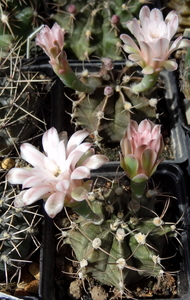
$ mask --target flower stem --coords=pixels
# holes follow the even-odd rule
[[[138,93],[146,91],[154,86],[157,81],[159,74],[159,72],[156,72],[156,73],[144,75],[144,76],[141,81],[141,82],[137,84],[132,86],[131,89],[131,91],[135,94],[140,94]]]
[[[64,84],[68,87],[80,92],[89,93],[89,94],[93,93],[95,89],[93,86],[85,85],[75,74],[71,68],[67,60],[65,58],[62,62],[64,66],[64,68],[63,69],[57,68],[57,66],[52,65],[54,71]]]
[[[141,183],[137,182],[139,183],[133,181],[132,179],[131,182],[131,187],[132,195],[132,199],[136,200],[140,202],[141,199],[144,195],[147,181],[139,182]]]

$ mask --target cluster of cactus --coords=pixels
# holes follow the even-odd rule
[[[32,134],[37,130],[39,134],[43,132],[45,124],[40,115],[40,109],[42,101],[40,100],[47,92],[46,78],[42,79],[40,77],[40,73],[27,71],[26,65],[26,71],[22,70],[23,65],[22,56],[20,56],[20,47],[13,49],[6,58],[1,60],[0,81],[0,155],[5,155],[9,154],[13,151],[17,151],[19,143],[32,137]],[[39,88],[41,91],[39,94]]]
[[[42,0],[38,1],[37,0],[33,1],[28,0],[24,1],[23,0],[17,1],[11,0],[9,1],[1,1],[0,6],[0,41],[1,55],[6,56],[7,51],[9,50],[16,41],[20,42],[25,40],[33,31],[46,21],[48,8],[46,3]]]
[[[160,189],[147,188],[144,195],[140,200],[140,204],[131,197],[127,182],[121,182],[115,179],[104,184],[98,188],[96,186],[89,196],[88,200],[94,211],[105,219],[100,226],[80,217],[76,221],[76,216],[70,215],[70,224],[66,223],[62,220],[57,223],[57,226],[61,232],[59,238],[59,242],[58,249],[62,246],[69,244],[75,253],[74,262],[77,258],[78,264],[76,275],[81,279],[88,279],[93,278],[102,284],[116,287],[122,295],[128,294],[132,295],[127,288],[129,288],[131,283],[137,282],[143,278],[151,276],[159,281],[164,277],[164,273],[168,271],[164,269],[162,259],[166,259],[167,254],[166,245],[171,244],[171,239],[178,236],[175,221],[168,217],[167,210],[170,205],[170,201],[162,198]],[[67,224],[65,228],[60,228],[60,223]],[[157,204],[163,201],[161,206]]]
[[[121,41],[119,37],[121,33],[127,32],[125,23],[135,17],[138,13],[144,1],[131,0],[126,3],[126,0],[113,1],[107,0],[98,0],[94,1],[88,0],[83,0],[79,1],[73,0],[69,1],[55,0],[57,8],[57,12],[51,15],[51,18],[57,22],[64,30],[66,32],[64,49],[65,49],[69,58],[77,58],[80,60],[88,59],[93,56],[103,57],[107,56],[115,60],[122,59],[123,57],[121,49]]]
[[[14,198],[19,191],[15,189],[7,188],[7,184],[2,183],[0,189],[1,189],[0,196],[0,239],[1,243],[0,252],[0,278],[5,280],[8,286],[10,274],[13,277],[17,275],[19,279],[21,268],[25,263],[30,262],[30,256],[40,247],[40,243],[37,238],[38,232],[38,224],[42,217],[38,212],[40,207],[39,205],[29,207],[17,208],[13,205]]]
[[[130,86],[135,83],[138,83],[141,79],[134,67],[127,63],[120,71],[109,58],[104,58],[102,61],[102,67],[96,72],[89,72],[85,69],[82,73],[81,81],[88,85],[96,87],[95,91],[91,94],[87,94],[83,92],[77,92],[74,98],[73,94],[68,96],[68,98],[72,97],[72,105],[71,122],[75,124],[76,127],[81,126],[87,129],[93,136],[95,143],[99,144],[106,143],[118,143],[121,139],[131,118],[138,122],[145,118],[147,118],[153,121],[156,120],[157,106],[157,96],[153,92],[147,96],[142,94],[136,95],[130,91]]]

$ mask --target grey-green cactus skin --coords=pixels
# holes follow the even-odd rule
[[[42,217],[38,211],[40,207],[39,205],[28,207],[16,208],[13,203],[13,201],[16,195],[16,190],[11,188],[3,187],[3,184],[1,184],[0,201],[0,239],[1,243],[0,252],[0,278],[5,279],[7,285],[9,282],[9,276],[12,276],[14,274],[19,276],[19,272],[26,262],[31,262],[30,259],[31,253],[33,253],[40,247],[40,243],[37,238],[38,232],[38,225]]]
[[[72,98],[72,105],[71,122],[75,124],[76,127],[81,126],[85,128],[94,136],[94,140],[97,144],[114,143],[118,143],[121,139],[126,129],[130,119],[136,120],[138,122],[146,118],[155,121],[156,119],[156,105],[152,105],[149,100],[152,98],[153,93],[147,96],[142,94],[136,95],[130,91],[130,86],[141,79],[137,73],[133,75],[134,67],[123,66],[123,68],[119,70],[113,65],[113,69],[107,70],[103,61],[102,66],[98,72],[89,72],[84,70],[82,73],[81,80],[85,83],[96,87],[94,93],[90,94],[81,93],[77,92],[74,97],[72,91],[68,98]],[[106,93],[106,89],[111,90],[110,94]]]
[[[31,33],[42,24],[46,23],[48,7],[44,1],[38,0],[40,1],[34,0],[35,1],[25,0],[26,1],[20,0],[18,1],[12,0],[8,1],[1,1],[0,6],[0,42],[1,56],[7,57],[7,52],[12,48],[15,43],[19,41],[19,43],[24,42]],[[22,51],[26,52],[26,46],[24,46]]]
[[[69,58],[76,58],[83,60],[93,56],[105,57],[109,57],[115,60],[123,58],[121,47],[121,41],[119,37],[121,33],[127,32],[126,26],[126,22],[137,16],[142,4],[140,1],[132,0],[128,5],[125,0],[115,1],[100,0],[96,1],[86,0],[80,1],[72,0],[70,1],[56,0],[57,6],[57,11],[50,17],[55,21],[66,31],[65,38],[65,44],[64,48],[66,51]]]
[[[177,236],[176,224],[169,221],[166,208],[169,203],[165,199],[160,213],[157,213],[157,203],[161,198],[160,190],[147,188],[146,194],[142,198],[140,204],[131,199],[130,190],[125,185],[120,184],[118,180],[114,180],[106,183],[109,188],[101,187],[95,189],[89,197],[89,202],[96,213],[103,215],[105,221],[100,225],[96,225],[80,216],[75,222],[72,218],[69,228],[61,229],[61,236],[63,240],[63,245],[69,244],[73,250],[79,265],[77,275],[82,279],[87,279],[94,278],[99,282],[117,288],[121,294],[125,294],[131,283],[133,283],[150,276],[160,279],[166,271],[162,263],[165,253],[165,246],[170,243],[170,239]]]
[[[42,116],[42,104],[46,94],[47,94],[46,83],[48,79],[45,75],[40,78],[41,73],[22,70],[23,64],[23,60],[19,48],[14,51],[14,48],[8,55],[8,57],[1,60],[0,77],[0,156],[9,155],[18,151],[21,142],[26,142],[33,137],[44,130],[44,126],[45,122]],[[27,70],[26,64],[25,66]]]

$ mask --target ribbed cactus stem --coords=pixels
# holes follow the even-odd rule
[[[140,92],[144,92],[151,88],[156,84],[159,74],[159,72],[156,72],[152,74],[145,74],[140,83],[136,84],[131,87],[131,92],[133,92],[135,94],[139,94]]]
[[[80,202],[79,205],[72,207],[73,210],[78,214],[87,220],[92,222],[93,223],[97,225],[101,225],[104,220],[101,216],[93,212],[92,210],[86,201],[85,199],[84,201]]]

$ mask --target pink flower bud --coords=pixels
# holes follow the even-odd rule
[[[111,23],[114,24],[118,24],[120,20],[119,16],[117,15],[113,15],[111,19]]]
[[[113,95],[114,91],[112,87],[110,86],[106,86],[104,89],[104,94],[105,96],[109,96],[109,97]]]
[[[122,168],[126,171],[127,176],[131,179],[137,178],[140,176],[145,179],[148,179],[154,172],[161,161],[160,156],[164,148],[164,144],[160,125],[155,125],[149,120],[145,119],[138,125],[136,121],[130,121],[127,130],[122,139],[120,144],[122,153],[120,154]]]
[[[75,15],[77,13],[76,8],[76,6],[71,4],[71,5],[68,6],[67,9],[68,12]]]

